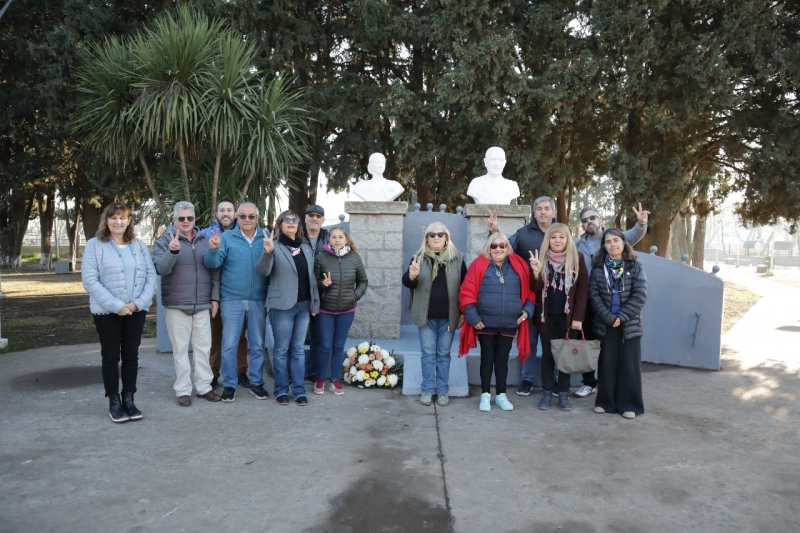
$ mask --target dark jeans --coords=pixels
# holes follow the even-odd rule
[[[314,380],[319,375],[317,370],[321,347],[320,346],[321,341],[317,323],[320,315],[319,313],[316,315],[310,317],[309,330],[309,356],[306,360],[305,365],[305,379]],[[320,379],[325,379],[325,374],[322,374]]]
[[[506,336],[498,334],[477,334],[480,345],[481,354],[480,369],[481,387],[482,393],[489,393],[492,374],[494,370],[496,385],[495,383],[496,394],[501,394],[506,393],[506,386],[508,371],[508,365],[509,355],[513,341],[513,337]]]
[[[587,302],[586,313],[583,323],[583,331],[587,340],[597,340],[597,337],[594,331],[593,326],[595,315],[591,302]],[[593,388],[597,387],[598,381],[596,377],[595,371],[593,371],[582,374],[582,383]],[[602,342],[601,344],[601,355],[602,353]]]
[[[212,342],[209,356],[210,364],[214,376],[219,379],[221,367],[221,353],[222,333],[223,325],[221,315],[221,311],[218,310],[216,316],[210,318]],[[246,324],[242,329],[237,350],[237,358],[238,370],[240,374],[248,372],[248,347],[246,339]]]
[[[541,363],[542,367],[541,377],[543,390],[548,391],[553,391],[555,383],[554,375],[555,363],[550,342],[553,339],[564,339],[566,334],[567,322],[567,314],[548,314],[546,318],[547,331],[541,333],[542,351],[542,359]],[[556,392],[568,392],[570,385],[570,374],[559,371]]]
[[[120,371],[118,366],[121,360],[122,393],[135,393],[138,370],[138,352],[146,316],[146,311],[139,311],[131,315],[121,316],[116,314],[100,315],[93,315],[101,346],[102,366],[102,373],[106,397],[119,394]]]
[[[341,376],[344,353],[344,347],[350,329],[354,320],[355,312],[350,312],[336,315],[321,313],[314,317],[319,343],[314,374],[319,380],[325,380],[330,365],[330,380],[340,380]]]
[[[595,406],[601,407],[608,413],[625,412],[644,413],[641,373],[641,337],[624,340],[624,325],[614,328],[608,326],[605,337],[600,341],[602,346],[598,366],[599,382]]]

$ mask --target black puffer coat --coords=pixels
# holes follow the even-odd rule
[[[612,295],[609,290],[605,272],[606,267],[594,267],[590,275],[589,297],[595,313],[594,329],[598,336],[604,336],[608,327],[612,325],[616,318],[620,318],[625,340],[641,337],[643,333],[641,314],[646,301],[647,293],[647,279],[641,263],[634,261],[626,261],[624,266],[623,281],[620,297],[621,309],[616,315],[610,314]]]
[[[368,281],[364,265],[359,255],[352,251],[341,257],[336,255],[326,243],[315,257],[314,272],[318,285],[321,301],[320,309],[331,312],[341,312],[356,308],[356,302],[365,294],[368,285]],[[323,283],[324,279],[323,274],[331,273],[332,284],[327,288]]]

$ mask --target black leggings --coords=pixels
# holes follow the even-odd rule
[[[135,393],[138,370],[138,350],[141,340],[146,315],[146,311],[138,311],[131,315],[121,316],[115,314],[93,315],[101,346],[102,366],[102,373],[106,396],[112,396],[119,393],[119,382],[120,374],[118,366],[121,361],[122,392]]]
[[[481,355],[480,372],[482,393],[489,393],[493,370],[494,371],[496,382],[496,394],[502,394],[506,393],[506,384],[508,372],[508,365],[509,355],[513,341],[513,337],[506,336],[499,334],[479,334],[478,337],[480,343]]]
[[[541,377],[543,390],[552,392],[555,386],[556,392],[565,393],[569,391],[571,375],[560,371],[558,372],[558,383],[555,383],[554,375],[554,371],[556,367],[550,342],[551,339],[564,339],[567,331],[567,314],[548,314],[546,320],[547,331],[540,334],[542,345]]]

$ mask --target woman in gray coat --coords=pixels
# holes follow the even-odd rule
[[[276,220],[274,235],[270,237],[265,235],[262,254],[255,266],[256,272],[270,278],[265,306],[268,310],[274,338],[273,367],[275,379],[274,392],[277,404],[288,405],[290,366],[292,379],[292,393],[296,404],[303,406],[308,404],[304,382],[305,358],[304,344],[311,315],[316,315],[319,310],[320,303],[317,285],[313,270],[314,262],[313,252],[305,238],[299,230],[300,218],[294,211],[288,210],[281,213]]]
[[[331,229],[328,235],[328,242],[324,244],[315,259],[315,275],[320,293],[320,314],[314,319],[320,344],[317,356],[315,394],[323,394],[325,378],[330,365],[330,390],[336,395],[343,395],[344,391],[340,381],[345,342],[354,319],[356,303],[366,292],[368,282],[365,269],[355,244],[343,228],[338,226]]]
[[[101,343],[102,371],[105,393],[109,400],[109,417],[116,423],[142,419],[143,415],[134,403],[138,370],[138,351],[144,326],[146,313],[151,304],[156,285],[156,273],[147,246],[134,235],[130,209],[123,203],[112,203],[103,210],[96,236],[88,241],[83,255],[81,273],[84,287],[90,296],[90,307]],[[118,367],[121,359],[122,395],[120,399],[119,388],[120,373]]]
[[[598,388],[595,413],[621,413],[624,418],[633,419],[635,415],[644,413],[641,374],[641,338],[643,334],[641,315],[647,294],[647,281],[645,273],[625,235],[619,229],[611,228],[605,230],[602,236],[602,245],[605,253],[596,253],[593,259],[593,268],[590,278],[589,295],[595,311],[594,329],[601,341],[602,348],[598,366]]]

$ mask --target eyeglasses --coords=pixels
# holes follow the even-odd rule
[[[490,248],[493,250],[498,248],[502,250],[506,249],[506,244],[504,243],[491,243]]]
[[[300,219],[296,217],[285,217],[282,219],[282,223],[296,224],[300,222]]]
[[[253,214],[241,214],[237,217],[241,220],[255,220],[257,217],[257,215]]]
[[[586,223],[589,221],[595,220],[596,219],[600,217],[597,215],[591,215],[591,216],[584,218],[582,218],[580,219],[581,223]]]
[[[446,236],[446,233],[444,232],[438,232],[436,233],[432,232],[427,234],[427,237],[432,239],[435,238],[442,238]]]
[[[179,216],[175,218],[181,223],[186,222],[192,222],[196,219],[195,218],[194,216]]]
[[[305,215],[309,218],[319,219],[323,219],[324,217],[324,215],[316,213],[309,213]]]

